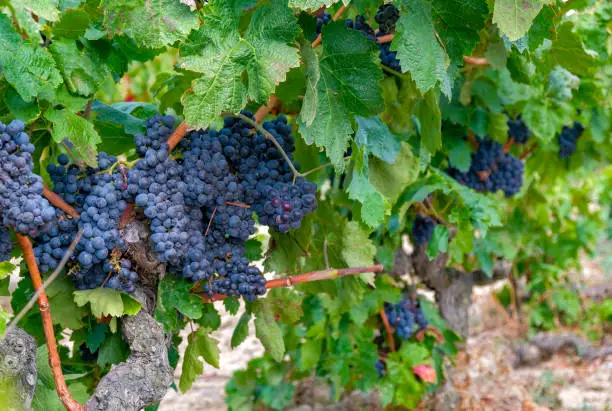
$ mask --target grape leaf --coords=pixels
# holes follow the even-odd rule
[[[58,0],[20,0],[22,7],[30,11],[34,14],[47,20],[53,22],[59,20],[59,11],[57,8]]]
[[[17,266],[8,261],[2,261],[4,262],[0,262],[0,279],[2,279],[12,274],[13,272],[17,267]]]
[[[112,35],[116,35],[128,32],[136,41],[140,45],[152,48],[158,48],[170,45],[180,40],[184,40],[192,30],[196,29],[199,25],[197,14],[187,6],[175,0],[103,0],[101,5],[104,11],[104,23],[108,32]]]
[[[41,113],[39,106],[36,102],[25,102],[21,97],[16,90],[9,86],[4,93],[4,101],[6,104],[13,117],[21,119],[24,123],[28,123],[38,117]]]
[[[402,143],[400,151],[395,161],[391,164],[385,162],[376,158],[369,159],[369,179],[378,192],[384,195],[389,202],[393,204],[407,185],[415,181],[419,174],[419,168],[418,159],[412,152],[412,148],[406,143]]]
[[[592,72],[595,67],[595,58],[586,52],[579,34],[573,31],[573,24],[570,22],[566,22],[559,27],[557,34],[557,39],[553,43],[550,49],[551,56],[555,63],[560,65],[577,75],[586,75]]]
[[[82,35],[83,35],[91,23],[90,17],[88,13],[81,9],[71,9],[63,13],[59,22],[56,23],[53,27],[53,35],[58,38],[77,39]]]
[[[67,291],[63,291],[49,296],[49,304],[53,307],[52,314],[52,320],[53,324],[60,324],[64,328],[68,328],[74,330],[80,329],[83,325],[82,318],[86,313],[85,309],[76,305],[72,297],[71,292]]]
[[[358,129],[355,136],[356,143],[364,148],[368,154],[371,154],[388,163],[394,163],[397,156],[400,151],[401,147],[400,143],[389,129],[387,125],[377,116],[366,118],[356,115],[355,119],[358,125]]]
[[[303,107],[308,111],[308,115],[300,116],[299,129],[305,141],[310,144],[325,148],[327,155],[338,172],[342,172],[345,166],[343,158],[353,131],[351,120],[351,115],[367,116],[380,112],[383,104],[379,82],[382,78],[382,73],[376,63],[375,45],[356,31],[345,29],[341,23],[332,23],[323,27],[323,36],[328,40],[323,43],[323,50],[319,59],[320,71],[320,78],[318,82],[316,92],[306,94]],[[310,126],[304,122],[303,118],[311,116],[312,111],[316,114]]]
[[[542,0],[495,0],[493,16],[493,23],[497,24],[503,34],[507,36],[509,40],[513,41],[517,40],[525,35],[529,29],[533,21],[540,11],[543,5]]]
[[[388,205],[387,201],[369,180],[368,174],[353,170],[351,183],[347,189],[350,199],[359,201],[362,205],[361,216],[362,221],[371,227],[375,227],[382,222],[387,211]]]
[[[418,100],[413,109],[413,114],[419,119],[420,125],[421,143],[430,153],[434,154],[442,146],[441,129],[441,115],[435,91],[430,89],[423,97],[424,98]]]
[[[85,49],[79,50],[75,42],[67,40],[56,40],[49,47],[62,73],[66,84],[71,92],[77,94],[84,96],[89,96],[93,95],[107,78],[109,71],[107,65],[102,62],[97,56]]]
[[[52,89],[57,87],[61,82],[61,76],[50,54],[38,45],[22,39],[20,35],[13,30],[10,19],[5,15],[0,13],[0,68],[3,75],[19,94],[24,101],[29,102],[48,87]]]
[[[207,12],[204,17],[204,23],[200,30],[191,37],[192,43],[182,49],[183,59],[181,68],[203,74],[193,84],[192,91],[184,97],[184,112],[188,125],[196,127],[207,127],[221,112],[238,112],[250,100],[264,104],[278,83],[283,82],[290,68],[299,66],[299,56],[296,46],[291,44],[299,33],[299,29],[292,11],[282,0],[274,0],[257,8],[253,14],[247,31],[243,37],[239,30],[239,16],[242,9],[228,0],[213,0],[206,6]]]
[[[440,82],[444,94],[450,98],[451,94],[449,80],[447,74],[447,68],[450,63],[450,59],[437,39],[432,19],[432,6],[423,0],[414,0],[404,5],[397,24],[397,32],[391,45],[391,50],[397,50],[397,57],[400,61],[402,69],[410,73],[417,87],[423,94],[433,88]]]
[[[191,387],[197,376],[203,374],[204,367],[200,357],[203,357],[205,361],[214,367],[218,369],[219,356],[218,341],[209,336],[209,329],[202,327],[189,337],[189,342],[184,355],[182,370],[179,385],[181,392],[186,392]]]
[[[232,316],[237,314],[238,311],[240,307],[240,301],[238,298],[232,297],[227,297],[223,302],[225,308]]]
[[[95,129],[93,124],[85,119],[66,109],[62,110],[51,109],[45,112],[45,117],[53,123],[52,137],[56,143],[61,144],[66,138],[72,145],[73,152],[77,153],[81,159],[94,168],[97,164],[97,152],[96,147],[101,141],[100,137]]]
[[[304,62],[304,68],[306,75],[306,90],[299,118],[306,126],[310,126],[316,117],[318,102],[318,85],[321,75],[318,55],[314,51],[310,43],[303,38],[300,42],[301,55]]]
[[[122,294],[117,291],[107,288],[97,288],[97,289],[77,291],[74,292],[74,302],[80,307],[90,304],[92,314],[97,318],[107,316],[120,317],[127,314]],[[128,296],[124,297],[128,298],[134,301],[129,304],[129,315],[132,315],[136,314],[132,308],[137,304],[140,310],[140,303]]]
[[[320,9],[324,7],[329,7],[334,4],[338,2],[338,0],[289,0],[289,7],[296,8],[302,10],[315,11]],[[350,1],[346,0],[342,0],[343,5],[348,5]]]
[[[374,263],[374,259],[376,252],[376,248],[370,239],[368,233],[361,228],[358,222],[351,221],[344,227],[343,238],[343,246],[341,254],[343,258],[349,267],[357,267],[370,266]],[[372,272],[367,275],[361,275],[360,277],[373,286],[374,277]]]
[[[239,346],[247,337],[249,333],[248,325],[251,318],[251,313],[245,312],[240,318],[232,335],[231,340],[231,348],[235,348]]]
[[[202,301],[200,297],[190,293],[193,284],[185,280],[179,279],[172,276],[165,276],[160,282],[158,288],[158,304],[163,310],[170,311],[175,309],[192,319],[199,319],[202,315]]]
[[[12,316],[12,314],[7,311],[3,309],[0,309],[0,336],[3,336],[6,329],[6,326]]]
[[[88,332],[85,337],[85,341],[88,348],[91,352],[95,352],[99,349],[105,338],[105,336],[109,328],[105,323],[96,323]]]
[[[278,362],[282,361],[285,353],[285,346],[281,330],[278,324],[275,320],[273,312],[266,305],[258,304],[258,308],[260,308],[255,314],[255,321],[256,335],[272,358]]]
[[[448,250],[448,246],[449,238],[450,234],[448,228],[444,225],[436,225],[430,239],[428,243],[426,252],[428,257],[430,260],[437,256],[440,253],[444,253]]]
[[[120,334],[111,334],[103,343],[99,351],[97,362],[100,367],[104,367],[108,365],[121,363],[127,358],[129,351],[127,344],[123,340]]]

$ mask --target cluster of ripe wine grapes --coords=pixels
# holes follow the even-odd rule
[[[584,130],[584,126],[579,122],[575,121],[572,127],[565,126],[562,128],[562,132],[559,134],[558,139],[559,147],[560,145],[559,157],[563,159],[570,157],[575,151],[577,147],[577,140],[582,134]]]
[[[436,223],[432,218],[418,214],[415,218],[412,228],[411,232],[414,240],[417,245],[422,245],[427,243],[431,237],[433,233]]]
[[[395,328],[395,333],[402,339],[409,339],[413,335],[415,331],[423,330],[427,327],[428,323],[420,307],[418,300],[413,298],[406,293],[405,292],[402,299],[398,304],[385,303],[384,307],[387,318],[391,327]]]
[[[499,190],[503,191],[506,197],[511,197],[520,191],[523,183],[524,164],[521,160],[508,153],[504,153],[504,149],[501,144],[488,139],[479,140],[479,145],[477,151],[471,154],[471,164],[470,169],[466,172],[462,172],[452,167],[446,171],[452,177],[460,183],[480,192],[495,192]]]
[[[32,173],[32,147],[20,121],[0,128],[0,159],[4,159],[0,177],[0,194],[2,225],[0,232],[0,259],[8,259],[12,246],[8,228],[33,237],[34,253],[41,270],[45,272],[56,269],[79,231],[83,233],[66,267],[78,290],[104,286],[131,293],[139,280],[137,267],[133,267],[119,229],[120,220],[129,203],[133,203],[149,222],[151,244],[158,260],[166,264],[170,272],[200,284],[205,293],[241,296],[250,301],[266,292],[266,281],[259,269],[250,265],[245,255],[245,242],[255,231],[255,213],[261,223],[283,233],[299,227],[303,217],[317,209],[316,194],[317,186],[301,177],[295,178],[288,161],[298,170],[299,166],[293,162],[294,141],[291,128],[283,116],[262,125],[266,132],[262,134],[250,122],[231,117],[225,118],[223,129],[189,132],[171,156],[167,140],[174,131],[175,118],[157,115],[146,121],[146,134],[135,136],[138,158],[134,167],[128,168],[116,158],[105,153],[98,154],[96,169],[72,163],[66,154],[59,155],[56,163],[47,167],[55,192],[77,211],[80,217],[74,218],[51,206],[43,196],[42,178]],[[242,113],[253,121],[251,112]],[[283,154],[272,140],[282,147]]]

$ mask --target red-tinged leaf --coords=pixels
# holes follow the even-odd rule
[[[437,381],[437,377],[435,369],[431,366],[426,364],[418,365],[412,368],[413,372],[422,380],[429,383],[434,383]]]

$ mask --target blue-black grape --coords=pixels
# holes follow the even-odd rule
[[[384,4],[379,7],[375,16],[375,20],[379,25],[379,32],[385,34],[389,34],[395,32],[395,26],[400,16],[399,11],[394,5],[390,4]]]
[[[572,127],[564,126],[561,132],[558,137],[558,141],[560,148],[559,153],[559,157],[563,159],[571,156],[575,151],[577,147],[577,140],[582,134],[584,130],[584,126],[576,120]]]
[[[415,243],[419,245],[426,244],[430,239],[436,224],[434,220],[427,216],[417,215],[414,221],[411,232]]]
[[[424,329],[427,327],[428,323],[421,310],[418,300],[412,298],[405,293],[402,299],[398,304],[385,303],[384,307],[387,318],[390,324],[395,330],[396,334],[402,339],[408,339],[413,335],[415,331]]]
[[[453,168],[448,169],[447,173],[461,184],[465,185],[477,191],[484,192],[495,192],[499,190],[503,191],[506,197],[511,197],[520,191],[523,183],[524,165],[522,161],[510,154],[504,153],[503,146],[499,143],[486,139],[479,141],[479,147],[477,151],[471,155],[472,162],[470,168],[466,173]]]
[[[510,118],[507,120],[508,130],[508,137],[514,139],[515,144],[524,144],[528,141],[531,136],[531,131],[525,123],[521,117],[521,114],[515,119]]]
[[[0,215],[2,219],[1,226],[13,228],[17,233],[34,237],[40,233],[48,232],[56,222],[55,210],[43,196],[43,183],[41,177],[32,172],[33,168],[32,155],[34,147],[30,142],[29,135],[24,132],[24,123],[19,120],[15,120],[7,125],[0,123]]]
[[[13,245],[11,239],[10,233],[8,229],[4,227],[0,227],[0,261],[4,261],[9,259],[11,253],[13,248]]]
[[[384,375],[385,371],[385,364],[379,359],[377,359],[375,363],[375,368],[379,376],[380,377],[382,377]]]
[[[322,11],[316,15],[316,32],[317,34],[321,34],[322,28],[322,26],[328,24],[331,20],[331,15],[330,13],[326,11]]]

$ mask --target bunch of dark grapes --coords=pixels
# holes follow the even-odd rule
[[[157,114],[146,121],[146,135],[139,134],[134,137],[138,155],[144,157],[148,149],[152,148],[156,150],[160,149],[170,136],[174,130],[175,124],[175,118],[172,116],[162,116]]]
[[[379,7],[375,16],[375,20],[379,25],[379,32],[386,34],[394,33],[396,24],[400,16],[399,11],[394,5],[390,4],[384,4]]]
[[[528,141],[531,136],[531,131],[519,115],[516,119],[509,118],[507,121],[508,129],[508,137],[513,139],[516,144],[524,144]]]
[[[0,215],[2,219],[1,226],[13,228],[17,233],[34,237],[40,233],[48,232],[56,222],[55,210],[43,196],[43,183],[41,177],[32,172],[33,167],[32,156],[35,147],[30,143],[30,136],[24,132],[24,123],[17,119],[7,125],[0,123]]]
[[[506,197],[511,197],[520,191],[523,183],[524,165],[521,160],[509,154],[504,153],[503,146],[496,142],[487,139],[479,141],[479,146],[477,151],[471,155],[472,162],[470,168],[466,173],[453,168],[448,169],[447,173],[461,184],[465,185],[479,192],[495,192],[499,190],[503,191]]]
[[[122,259],[120,265],[117,270],[116,268],[117,274],[111,277],[108,281],[108,287],[111,288],[129,293],[133,293],[135,290],[135,283],[138,279],[138,274],[132,269],[131,262],[126,259]],[[108,271],[113,270],[109,266]]]
[[[316,31],[317,35],[321,33],[323,25],[324,25],[328,24],[331,20],[331,14],[326,11],[322,11],[322,12],[316,14]]]
[[[430,239],[436,224],[434,220],[427,216],[422,216],[418,214],[415,219],[411,230],[414,241],[418,245],[426,244]]]
[[[0,227],[0,261],[8,260],[13,249],[13,245],[11,239],[10,233],[8,229],[4,227]]]
[[[561,132],[558,137],[559,147],[560,145],[559,157],[563,159],[571,156],[575,152],[577,145],[577,140],[582,134],[584,130],[584,126],[576,120],[572,127],[564,126]]]
[[[395,330],[398,336],[402,339],[409,339],[415,331],[415,324],[418,330],[426,329],[428,322],[424,316],[417,299],[413,299],[405,293],[401,302],[395,304],[385,303],[384,307],[387,318],[390,324]]]
[[[390,49],[390,43],[379,43],[376,38],[390,33],[380,30],[377,35],[374,30],[368,24],[363,16],[359,15],[354,20],[348,18],[345,22],[345,27],[359,31],[363,35],[369,40],[377,44],[380,50],[379,55],[382,64],[396,71],[401,72],[401,66],[399,61],[397,58],[397,52]],[[390,29],[390,23],[394,20],[390,19],[385,21],[386,23],[385,27]]]

